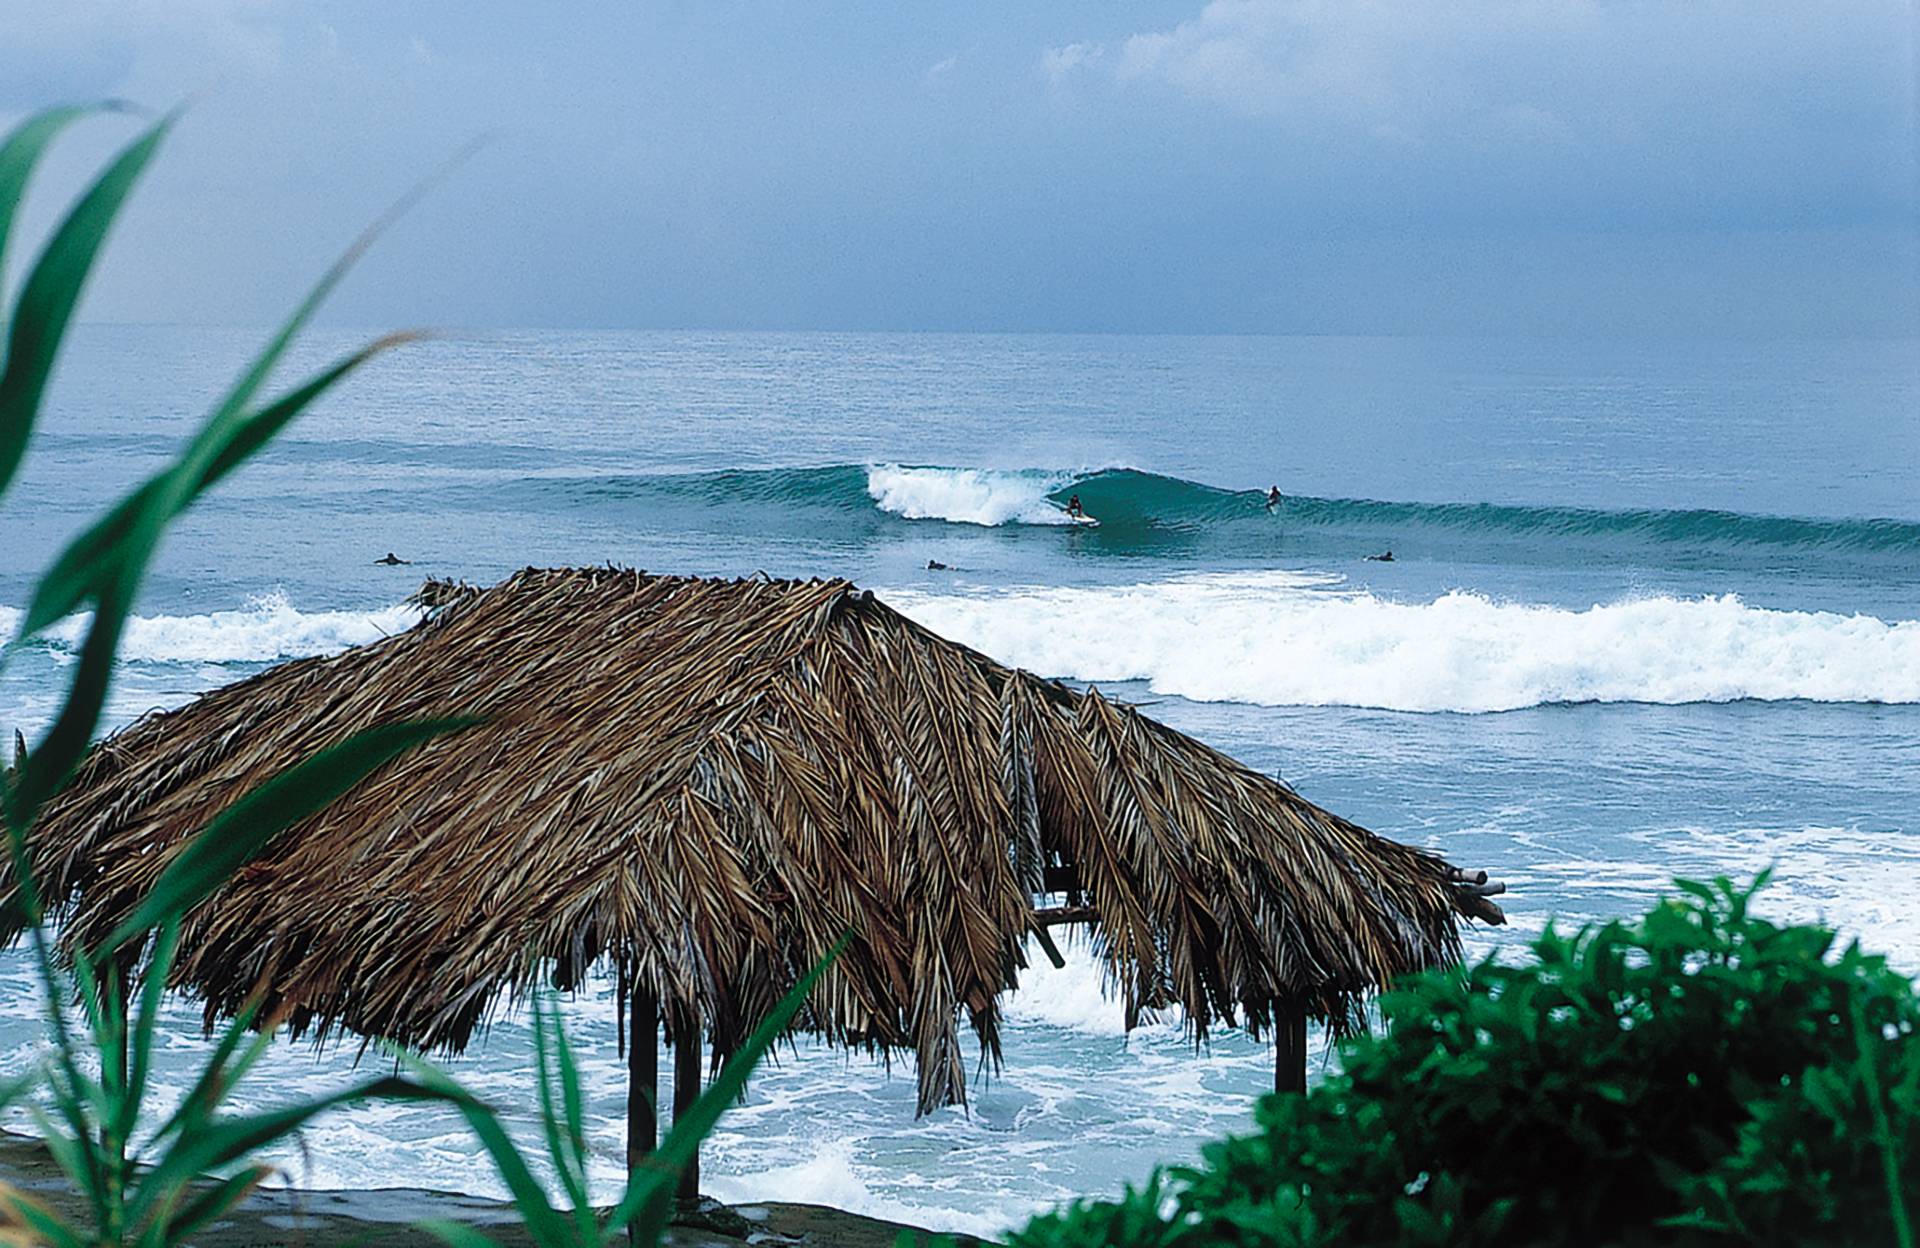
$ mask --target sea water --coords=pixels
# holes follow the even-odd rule
[[[1507,881],[1510,927],[1470,934],[1478,956],[1543,927],[1638,912],[1675,876],[1775,874],[1763,906],[1781,917],[1824,920],[1920,970],[1920,353],[1915,343],[508,333],[453,336],[407,348],[351,381],[175,527],[128,633],[108,719],[114,726],[287,659],[380,639],[418,618],[403,601],[427,575],[491,583],[521,566],[607,563],[713,575],[849,576],[937,631],[1018,666],[1098,687],[1277,776],[1333,811]],[[1197,1053],[1174,1016],[1127,1034],[1083,948],[1064,971],[1039,965],[1009,999],[1004,1068],[977,1072],[970,1106],[915,1119],[912,1070],[802,1044],[761,1073],[706,1149],[706,1190],[726,1198],[811,1200],[936,1226],[989,1232],[1057,1199],[1113,1191],[1239,1127],[1273,1074],[1268,1050],[1225,1030]],[[0,510],[0,630],[12,633],[38,572],[86,519],[173,454],[258,336],[209,330],[93,327],[78,334],[21,481]],[[457,1121],[423,1108],[383,1107],[327,1120],[282,1157],[293,1179],[322,1187],[419,1186],[497,1195],[500,1186]],[[620,1176],[624,1074],[614,1052],[611,985],[597,982],[570,1007],[594,1095],[596,1175],[609,1186]],[[72,620],[14,651],[0,679],[0,731],[40,732],[55,710],[85,622]],[[526,1020],[507,1009],[453,1068],[534,1136]],[[341,1084],[358,1052],[281,1045],[240,1095],[246,1105]],[[0,1074],[32,1061],[40,1033],[31,975],[19,951],[0,956]],[[204,1048],[192,1003],[179,1003],[159,1065],[169,1097]],[[310,366],[358,341],[325,333],[303,348]],[[1075,493],[1100,527],[1067,526],[1061,507]]]

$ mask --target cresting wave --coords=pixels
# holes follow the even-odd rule
[[[1344,705],[1418,712],[1493,712],[1555,703],[1632,702],[1669,704],[1749,700],[1920,703],[1920,622],[1754,608],[1732,595],[1688,599],[1648,597],[1575,609],[1499,602],[1465,591],[1428,601],[1403,602],[1329,588],[1297,574],[1208,575],[1111,588],[1028,588],[983,595],[896,591],[886,599],[935,630],[1018,667],[1090,682],[1144,681],[1156,692],[1200,701],[1282,705]]]
[[[263,662],[333,652],[374,641],[409,628],[421,617],[417,607],[398,605],[365,612],[343,611],[300,612],[282,592],[253,598],[243,609],[188,615],[135,616],[130,619],[119,651],[122,660],[139,663],[186,663]],[[61,621],[46,631],[40,643],[57,651],[76,651],[86,635],[91,616],[82,614]],[[0,607],[0,635],[11,640],[22,615],[16,608]]]
[[[909,519],[932,519],[986,526],[1009,524],[1063,525],[1069,522],[1063,510],[1049,495],[1075,481],[1071,474],[1028,473],[886,465],[868,469],[867,492],[881,510]]]
[[[1826,702],[1920,703],[1920,622],[1756,608],[1731,595],[1696,598],[1648,597],[1575,608],[1502,602],[1459,590],[1428,601],[1396,601],[1338,588],[1337,578],[1285,572],[1199,575],[1116,587],[1018,587],[978,593],[930,593],[918,588],[881,592],[886,600],[937,631],[1009,663],[1047,675],[1090,681],[1143,681],[1157,692],[1195,700],[1273,705],[1345,705],[1418,712],[1491,712],[1555,703],[1602,702],[1680,703],[1795,699]],[[133,663],[260,662],[333,651],[400,632],[419,618],[411,607],[304,613],[276,594],[236,611],[134,618],[122,654]],[[45,644],[70,654],[84,634],[84,620],[75,618],[53,629]],[[17,626],[18,612],[0,607],[0,629]]]
[[[1422,503],[1288,495],[1275,513],[1266,512],[1264,491],[1228,489],[1124,466],[1078,471],[878,464],[672,474],[534,477],[482,492],[490,505],[521,491],[535,507],[552,506],[556,494],[575,505],[668,505],[670,517],[684,524],[703,508],[730,516],[767,507],[779,511],[783,524],[804,523],[808,513],[828,512],[843,526],[849,513],[867,512],[875,520],[936,521],[994,528],[1062,525],[1065,501],[1074,493],[1100,522],[1097,547],[1235,527],[1233,542],[1304,533],[1361,533],[1408,539],[1424,532],[1484,539],[1584,540],[1614,546],[1622,541],[1697,549],[1920,554],[1920,522],[1894,519],[1810,519],[1709,510],[1625,510],[1476,503]]]

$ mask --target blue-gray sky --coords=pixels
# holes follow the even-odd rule
[[[1920,331],[1920,189],[1916,185],[1916,7],[1912,0],[1289,0],[988,4],[321,3],[317,0],[8,0],[0,5],[0,121],[49,102],[117,95],[155,106],[197,100],[126,223],[86,310],[91,319],[256,324],[271,319],[338,246],[412,180],[480,131],[495,141],[381,245],[334,307],[346,324],[1337,333],[1913,334]],[[132,124],[108,119],[65,148],[49,183],[71,186]],[[45,225],[55,204],[42,193],[31,220]]]

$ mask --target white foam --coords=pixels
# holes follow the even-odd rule
[[[1035,1202],[1007,1201],[1003,1207],[992,1211],[954,1208],[943,1202],[924,1203],[876,1193],[862,1176],[852,1147],[842,1139],[821,1140],[804,1161],[750,1173],[703,1176],[703,1190],[729,1204],[765,1200],[819,1205],[932,1230],[995,1237],[1034,1212]]]
[[[910,519],[932,519],[986,526],[998,526],[1012,523],[1058,525],[1069,523],[1062,509],[1048,499],[1048,494],[1075,479],[1071,475],[965,469],[881,465],[868,468],[868,493],[882,510]]]
[[[1068,944],[1062,949],[1065,967],[1055,968],[1037,945],[1029,939],[1026,948],[1028,967],[1020,973],[1019,990],[1002,996],[1002,1014],[1011,1022],[1069,1029],[1096,1035],[1122,1037],[1126,1035],[1124,1007],[1117,993],[1106,986],[1104,970],[1094,951],[1083,941]]]
[[[370,611],[301,612],[283,594],[277,592],[252,599],[241,609],[190,615],[134,616],[129,621],[118,653],[124,662],[262,662],[334,652],[381,639],[411,627],[421,616],[416,607],[397,605]],[[92,617],[84,612],[53,625],[43,636],[59,651],[76,649],[84,639]],[[0,608],[0,635],[11,637],[22,615],[14,608]]]
[[[1036,587],[990,593],[934,594],[909,589],[887,594],[887,600],[935,630],[1011,664],[1048,675],[1091,681],[1146,681],[1154,691],[1198,700],[1278,705],[1346,705],[1426,712],[1491,712],[1559,702],[1721,702],[1745,699],[1920,703],[1920,622],[1750,607],[1734,594],[1697,598],[1649,597],[1575,608],[1504,602],[1458,590],[1429,601],[1402,602],[1314,585],[1295,573],[1196,576],[1120,587],[1072,588]]]

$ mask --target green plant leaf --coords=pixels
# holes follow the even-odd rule
[[[5,368],[0,373],[0,494],[6,490],[21,462],[60,343],[99,250],[124,201],[175,121],[170,114],[121,152],[66,215],[23,284],[9,328]],[[32,161],[51,133],[28,131],[23,148],[14,147],[22,135],[17,131],[3,152]],[[0,209],[10,224],[14,207],[0,199]],[[72,119],[55,116],[53,130]],[[17,173],[24,184],[26,168]]]
[[[340,1107],[372,1099],[401,1100],[445,1100],[443,1095],[421,1084],[395,1076],[385,1076],[299,1103],[252,1114],[210,1118],[173,1138],[151,1168],[139,1177],[137,1192],[127,1205],[128,1223],[137,1224],[150,1213],[164,1209],[184,1184],[240,1161],[294,1133],[321,1114]]]
[[[174,1210],[164,1212],[152,1241],[170,1248],[183,1243],[199,1229],[223,1216],[255,1189],[273,1173],[272,1166],[254,1165],[233,1176],[213,1182],[210,1186],[194,1194]]]
[[[255,1006],[250,1003],[231,1021],[185,1097],[155,1133],[154,1139],[159,1142],[176,1133],[185,1131],[211,1116],[232,1086],[232,1071],[246,1069],[254,1058],[245,1054],[236,1062],[233,1055],[247,1036],[255,1015]],[[254,1034],[250,1049],[261,1049],[271,1040],[268,1032]]]
[[[140,905],[103,945],[107,951],[184,913],[211,894],[282,831],[331,804],[378,767],[426,740],[472,726],[481,721],[468,717],[415,721],[372,728],[323,751],[266,781],[215,818],[166,867]]]
[[[116,1125],[123,1138],[130,1138],[135,1126],[138,1112],[144,1101],[154,1039],[160,1024],[160,1012],[166,987],[166,980],[178,945],[179,925],[177,918],[171,918],[161,926],[141,982],[141,994],[137,1013],[129,1023],[129,1050],[127,1080],[127,1104],[133,1111]]]
[[[576,1078],[570,1090],[567,1086],[573,1069],[570,1043],[557,1010],[542,993],[533,1000],[533,1035],[541,1119],[549,1158],[571,1204],[576,1223],[594,1217],[586,1171],[584,1142],[580,1133],[580,1101]],[[556,1089],[561,1097],[556,1105]]]
[[[83,106],[53,107],[31,116],[15,128],[0,147],[0,286],[4,286],[5,260],[13,222],[34,168],[46,148],[65,126],[105,106]]]
[[[51,730],[32,754],[27,772],[13,788],[10,818],[22,827],[66,781],[87,750],[110,684],[118,642],[147,568],[168,522],[183,509],[248,426],[247,408],[293,340],[339,281],[388,223],[407,209],[434,181],[430,178],[419,184],[354,242],[322,278],[230,389],[174,465],[154,480],[130,510],[89,591],[96,609],[67,698]]]
[[[633,1221],[639,1241],[651,1242],[664,1230],[670,1211],[669,1195],[673,1184],[723,1113],[738,1100],[753,1069],[789,1027],[815,986],[853,938],[849,930],[814,968],[795,985],[757,1028],[685,1114],[677,1119],[657,1150],[645,1158],[630,1176],[627,1191],[603,1231],[603,1242],[610,1241]]]
[[[551,1207],[545,1191],[493,1111],[444,1072],[418,1056],[396,1048],[392,1055],[419,1083],[458,1109],[494,1162],[531,1237],[540,1245],[560,1245],[574,1242],[566,1221]]]
[[[499,1248],[494,1241],[473,1227],[466,1224],[446,1219],[427,1219],[412,1223],[415,1227],[432,1235],[453,1248]]]
[[[9,1211],[14,1219],[26,1227],[32,1238],[25,1242],[46,1245],[50,1248],[86,1248],[86,1238],[54,1210],[8,1183],[0,1182],[0,1208]]]
[[[40,579],[18,633],[28,637],[81,607],[110,574],[111,562],[136,521],[152,503],[170,473],[165,471],[150,478],[66,547]],[[293,419],[337,383],[377,355],[418,337],[412,333],[385,336],[338,360],[263,409],[245,418],[196,482],[181,506],[188,505],[270,442]]]

